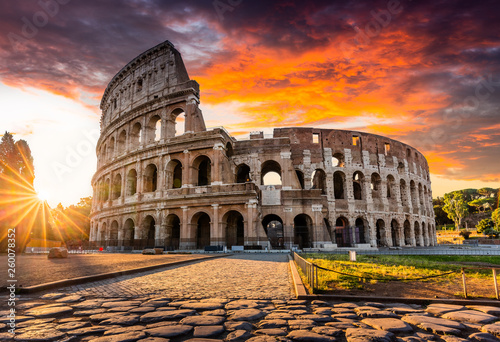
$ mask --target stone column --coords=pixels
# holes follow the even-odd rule
[[[211,246],[215,246],[220,245],[220,242],[222,242],[222,235],[219,229],[219,204],[212,204],[213,212],[213,220],[211,223],[211,230],[210,234],[211,238],[210,244]],[[225,241],[224,244],[225,246]]]

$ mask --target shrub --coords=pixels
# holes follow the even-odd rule
[[[464,230],[461,230],[459,234],[461,236],[465,239],[469,239],[472,232]]]

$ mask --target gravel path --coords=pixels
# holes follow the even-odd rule
[[[200,262],[180,267],[172,267],[164,271],[153,271],[138,275],[129,275],[101,281],[68,287],[62,290],[76,293],[85,296],[113,297],[162,295],[172,298],[224,298],[287,299],[292,297],[292,291],[287,254],[240,254],[228,257]]]
[[[200,258],[199,254],[186,255],[178,254],[151,255],[133,254],[122,254],[100,253],[98,254],[70,254],[67,259],[48,259],[46,254],[22,254],[17,256],[16,261],[16,277],[18,286],[26,287],[55,281],[124,270],[196,258]],[[7,284],[7,255],[0,255],[0,286],[4,288]]]

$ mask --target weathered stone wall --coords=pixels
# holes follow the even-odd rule
[[[237,141],[221,128],[206,130],[199,104],[199,85],[189,77],[179,54],[168,41],[143,53],[121,70],[108,85],[102,100],[101,136],[97,144],[98,166],[92,181],[94,192],[90,240],[120,249],[160,246],[175,249],[194,249],[208,246],[257,245],[274,248],[319,248],[435,245],[436,239],[429,170],[425,157],[412,147],[388,138],[362,132],[306,128],[275,128],[273,137],[267,138],[260,132],[252,133],[249,140]]]

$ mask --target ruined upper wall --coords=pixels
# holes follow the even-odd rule
[[[150,101],[163,97],[187,90],[191,92],[199,99],[199,86],[197,82],[190,79],[180,54],[168,40],[162,43],[146,51],[135,58],[124,67],[116,74],[108,85],[103,95],[100,106],[102,111],[101,124],[101,130],[119,116]]]

